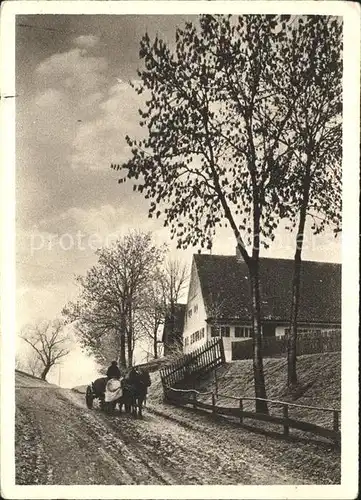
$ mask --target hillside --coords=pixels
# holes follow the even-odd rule
[[[263,450],[264,455],[292,470],[296,469],[302,472],[305,477],[312,478],[317,483],[337,483],[340,476],[340,451],[333,447],[328,440],[311,434],[292,429],[290,435],[291,444],[283,439],[281,426],[245,419],[245,429],[251,431],[247,437],[251,440],[253,435],[255,448],[258,441],[257,435],[264,435],[265,439]],[[292,397],[286,394],[287,369],[286,360],[281,358],[265,359],[264,364],[267,393],[268,398],[274,400],[288,401],[295,404],[339,409],[341,405],[341,352],[299,356],[298,361],[298,374],[300,385],[300,391]],[[238,402],[227,397],[254,396],[253,368],[251,359],[229,363],[217,370],[218,394],[217,404],[223,406],[236,406]],[[148,395],[149,407],[172,419],[183,422],[187,415],[187,422],[191,425],[199,418],[196,410],[178,408],[171,405],[162,404],[163,394],[159,373],[152,375],[152,385]],[[332,428],[332,412],[320,412],[313,409],[289,408],[289,417]],[[215,391],[214,373],[197,385],[197,389],[204,392]],[[281,415],[281,407],[274,405],[269,405],[270,414]],[[244,402],[244,409],[254,411],[254,402]],[[211,403],[209,395],[198,398]],[[219,422],[226,425],[225,419],[220,418]]]
[[[306,405],[340,407],[341,383],[341,352],[335,353],[325,353],[299,356],[297,366],[299,381],[302,390],[292,398],[293,402]],[[227,396],[254,396],[252,360],[242,360],[226,364],[217,370],[218,392]],[[287,368],[287,361],[283,358],[266,358],[264,362],[264,367],[268,399],[282,398],[291,402],[291,398],[286,396]],[[209,378],[197,384],[198,391],[212,391],[215,387],[213,373]],[[161,394],[159,373],[153,373],[154,383],[149,396],[156,398]]]
[[[285,391],[287,376],[287,361],[283,358],[269,358],[264,360],[264,365],[267,393],[267,398],[272,399],[286,401],[303,405],[339,409],[341,405],[341,352],[299,356],[297,364],[300,389],[292,398]],[[218,402],[224,406],[230,406],[236,403],[227,397],[254,396],[253,372],[251,359],[228,363],[217,370],[218,390],[219,395]],[[305,419],[321,425],[331,425],[332,413],[321,413],[310,410],[295,409],[292,410],[292,416]],[[163,402],[163,390],[158,370],[151,374],[152,384],[149,389],[148,402],[156,404]],[[202,392],[215,391],[214,373],[197,385],[197,389]],[[85,393],[86,385],[73,388],[76,392]],[[253,403],[245,403],[245,408],[253,408]]]
[[[287,361],[283,358],[270,358],[264,360],[264,366],[267,394],[268,399],[286,401],[301,405],[340,409],[341,405],[341,353],[324,353],[311,355],[299,356],[297,364],[300,389],[292,397],[286,393],[287,371]],[[238,403],[228,397],[254,396],[253,368],[251,359],[229,363],[217,370],[218,392],[218,404],[222,406],[234,406]],[[325,426],[332,426],[332,412],[320,412],[315,410],[292,407],[289,413],[291,417]],[[153,383],[149,393],[149,401],[156,404],[161,402],[163,394],[159,373],[153,375]],[[208,379],[200,381],[196,386],[197,390],[201,392],[215,391],[215,377],[212,373]],[[280,414],[281,410],[280,406],[274,405],[269,405],[273,415]],[[254,411],[254,402],[244,402],[244,409]],[[266,424],[256,423],[256,427],[267,428]],[[205,401],[210,402],[210,396],[200,398]],[[297,435],[298,431],[292,431]]]

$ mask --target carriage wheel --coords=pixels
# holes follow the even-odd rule
[[[86,392],[86,405],[88,409],[92,409],[93,407],[93,396],[92,391],[90,386],[88,386]]]

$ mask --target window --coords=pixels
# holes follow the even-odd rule
[[[235,337],[238,338],[248,338],[252,336],[252,331],[251,327],[235,327]]]
[[[225,337],[230,337],[230,327],[228,326],[222,326],[220,327],[211,327],[211,337],[220,337],[218,336]]]
[[[192,309],[189,309],[188,312],[188,317],[191,318],[192,316]]]
[[[198,304],[194,305],[194,313],[197,313],[198,311]]]
[[[211,337],[216,337],[220,336],[220,328],[218,327],[213,327],[212,325],[211,330]]]
[[[223,326],[220,328],[221,332],[221,336],[224,337],[230,337],[230,327],[226,326]]]

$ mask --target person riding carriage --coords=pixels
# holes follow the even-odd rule
[[[117,361],[112,361],[111,364],[108,369],[106,374],[108,379],[114,378],[119,379],[121,378],[121,373],[117,363]]]
[[[146,397],[147,389],[151,384],[150,376],[148,371],[133,367],[125,378],[121,378],[122,375],[116,361],[113,361],[109,367],[106,374],[107,376],[96,380],[87,388],[86,395],[86,401],[88,408],[92,408],[93,404],[93,399],[99,399],[101,405],[105,410],[113,411],[118,403],[120,411],[124,403],[126,412],[133,410],[133,413],[142,416],[142,407]]]

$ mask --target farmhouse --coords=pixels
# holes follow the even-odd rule
[[[183,346],[184,352],[188,353],[200,347],[213,337],[222,337],[227,361],[232,360],[232,342],[240,342],[251,336],[250,286],[247,265],[238,255],[231,256],[199,254],[193,256],[188,298],[184,317]],[[298,319],[298,329],[300,333],[312,330],[316,334],[324,330],[339,329],[341,325],[341,265],[332,263],[306,261],[302,262],[300,309]],[[293,260],[285,259],[260,258],[260,266],[262,331],[263,337],[282,336],[288,332],[291,300],[291,288],[293,273]]]

